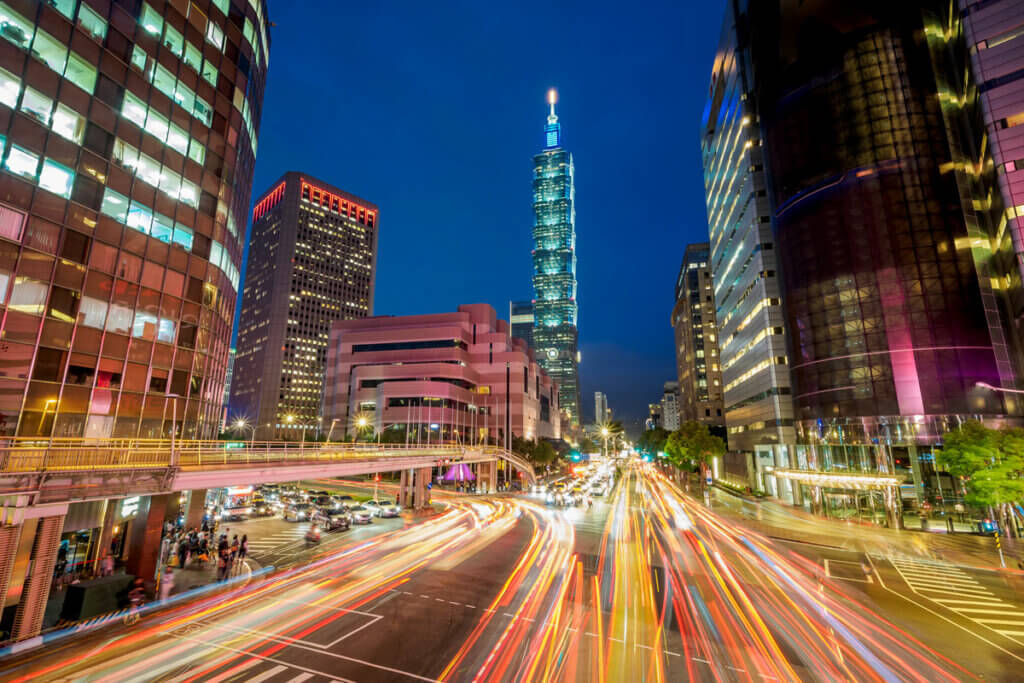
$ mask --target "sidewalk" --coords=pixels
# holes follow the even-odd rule
[[[216,561],[208,562],[201,568],[193,561],[185,569],[173,568],[174,585],[169,596],[174,596],[196,588],[216,583]],[[68,585],[64,585],[60,589],[54,588],[50,593],[46,607],[43,623],[44,630],[59,626],[66,626],[76,622],[66,622],[60,617],[68,591]],[[243,562],[237,562],[229,577],[230,578],[256,573],[262,568],[260,564],[248,556]],[[151,590],[147,602],[157,602],[159,598],[159,588],[155,581],[149,580],[146,587]],[[115,571],[114,575],[128,576],[122,568]]]
[[[859,523],[824,519],[802,510],[773,501],[754,501],[714,487],[710,492],[711,510],[772,538],[885,555],[896,553],[914,557],[926,557],[956,564],[990,570],[1000,568],[1000,561],[993,537],[964,533],[949,534],[943,521],[930,520],[929,531],[921,531],[919,520],[914,516],[915,524],[899,530]],[[1024,545],[1020,539],[1002,538],[1001,542],[1007,569],[1017,570],[1018,561],[1024,560]],[[704,504],[703,493],[691,485],[689,496],[696,504]]]

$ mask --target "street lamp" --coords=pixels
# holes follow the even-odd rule
[[[235,421],[233,425],[236,430],[242,430],[246,428],[250,429],[251,436],[250,443],[250,449],[252,449],[254,440],[255,424],[248,424],[246,420],[242,418],[240,418]]]
[[[331,436],[336,423],[338,422],[338,419],[333,419],[331,422],[330,428],[327,437],[326,441],[329,443],[331,440]]]
[[[602,427],[601,432],[603,440],[604,450],[604,456],[606,460],[608,456],[607,442],[610,431],[607,427]]]

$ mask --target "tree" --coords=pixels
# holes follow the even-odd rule
[[[685,469],[693,471],[699,468],[703,479],[706,469],[714,457],[724,454],[726,450],[726,443],[719,437],[711,434],[706,424],[694,421],[688,421],[669,436],[665,448],[669,461],[678,469]]]
[[[938,454],[938,461],[951,474],[960,480],[965,499],[969,504],[988,510],[990,516],[996,517],[995,510],[999,511],[1002,525],[1011,535],[1016,535],[1013,506],[1024,500],[1024,429],[991,430],[978,421],[969,421],[960,425],[958,429],[945,434],[942,448]]]
[[[554,461],[558,454],[552,444],[542,439],[533,450],[532,457],[532,463],[545,465]]]
[[[665,450],[670,433],[664,429],[659,427],[654,429],[645,431],[637,442],[637,446],[642,450],[653,455]]]
[[[579,443],[578,450],[582,453],[594,453],[600,450],[601,446],[587,436],[583,436]]]

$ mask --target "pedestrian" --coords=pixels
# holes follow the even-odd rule
[[[222,549],[218,554],[217,578],[217,582],[222,582],[226,580],[228,572],[228,557],[226,549]]]
[[[114,563],[113,558],[110,554],[106,554],[101,562],[101,576],[110,576],[113,572]]]
[[[129,613],[126,618],[127,623],[133,623],[139,619],[138,612],[143,603],[145,596],[145,590],[143,581],[141,577],[136,577],[133,581],[132,585],[128,593]]]
[[[178,561],[178,566],[183,569],[186,567],[189,553],[189,546],[187,538],[182,537],[178,543],[177,549]]]
[[[248,551],[248,544],[247,535],[244,533],[240,543],[239,550],[239,561],[243,561],[247,555]]]
[[[159,589],[160,600],[165,602],[168,598],[174,586],[174,576],[173,571],[170,566],[166,567],[162,576]]]
[[[239,554],[240,548],[239,540],[237,534],[233,538],[229,553],[230,565],[233,567]]]

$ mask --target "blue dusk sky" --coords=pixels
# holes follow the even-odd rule
[[[583,417],[593,419],[593,391],[605,391],[616,416],[631,423],[646,415],[648,403],[660,398],[662,383],[676,378],[670,317],[674,283],[686,243],[707,240],[698,127],[724,8],[723,2],[508,2],[367,2],[270,0],[271,50],[253,192],[254,199],[286,170],[304,171],[377,204],[381,210],[375,315],[448,312],[461,303],[489,302],[507,320],[510,299],[531,299],[532,156],[542,148],[547,89],[557,87],[564,145],[575,157],[579,318]]]

